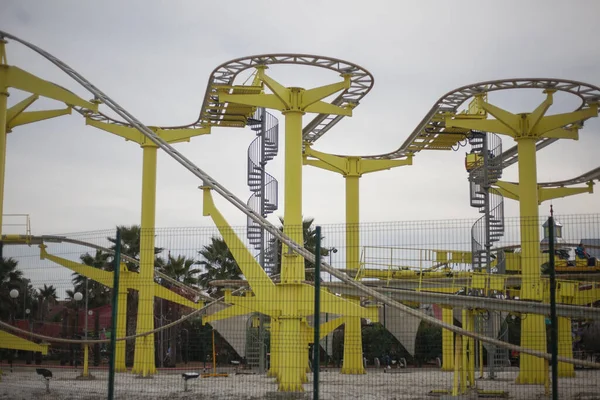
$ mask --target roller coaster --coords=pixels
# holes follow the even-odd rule
[[[6,132],[22,124],[63,115],[73,109],[84,117],[87,124],[140,144],[144,153],[142,187],[142,235],[138,273],[125,276],[123,287],[139,290],[139,307],[133,372],[146,376],[155,373],[151,300],[156,296],[188,306],[197,314],[209,299],[199,296],[200,303],[193,302],[154,284],[154,235],[156,176],[156,153],[159,148],[202,181],[203,214],[212,218],[247,280],[236,284],[252,297],[226,288],[223,307],[202,319],[205,324],[258,312],[271,317],[271,367],[268,375],[277,378],[280,391],[303,391],[308,360],[307,353],[311,328],[306,320],[315,312],[304,304],[314,303],[314,288],[305,279],[304,259],[314,263],[314,254],[304,248],[302,233],[294,228],[302,225],[302,164],[311,165],[342,174],[346,179],[346,268],[342,272],[321,261],[322,270],[339,280],[321,290],[321,311],[339,316],[321,326],[323,335],[345,323],[344,374],[365,374],[361,355],[360,318],[378,321],[380,304],[415,318],[444,328],[444,363],[450,365],[454,357],[453,333],[462,342],[467,362],[457,370],[461,381],[473,385],[474,340],[522,353],[518,383],[545,384],[543,360],[551,359],[544,344],[529,340],[536,335],[524,335],[520,347],[474,331],[474,315],[483,307],[490,310],[517,310],[528,315],[522,326],[523,332],[538,333],[544,329],[544,315],[548,315],[548,285],[541,277],[538,202],[591,191],[593,181],[600,179],[600,168],[568,181],[538,184],[536,172],[536,151],[562,139],[576,139],[585,120],[597,116],[600,88],[576,81],[532,78],[489,81],[461,87],[441,97],[398,149],[381,155],[357,156],[321,153],[312,148],[316,141],[345,117],[350,116],[373,86],[373,75],[356,64],[328,57],[293,54],[271,54],[241,58],[222,64],[212,72],[197,121],[184,126],[148,127],[73,69],[43,49],[0,30],[0,88],[0,150],[6,151]],[[513,137],[518,145],[494,156],[502,162],[490,166],[497,173],[511,164],[519,162],[519,182],[479,181],[479,192],[487,191],[520,201],[521,235],[530,239],[521,243],[518,273],[512,275],[482,273],[483,266],[492,267],[490,230],[500,222],[497,216],[486,222],[487,235],[479,243],[477,262],[462,253],[449,251],[479,268],[463,276],[438,276],[449,271],[429,271],[434,280],[414,271],[401,270],[390,277],[385,271],[371,271],[361,266],[358,225],[359,179],[363,174],[412,164],[414,156],[422,151],[451,150],[464,140],[472,140],[475,132],[491,133]],[[283,232],[267,220],[263,213],[237,197],[170,145],[212,132],[212,128],[252,126],[255,113],[260,108],[280,110],[285,118],[285,175]],[[269,276],[223,217],[212,199],[215,191],[266,232],[284,244],[280,278]],[[84,101],[67,90],[7,64],[5,38],[21,44],[50,61],[94,96],[92,101]],[[268,69],[281,63],[324,68],[339,74],[341,81],[312,89],[284,86],[265,73]],[[597,283],[591,283],[593,290],[580,296],[581,283],[565,279],[558,294],[564,304],[558,306],[560,318],[598,318],[598,309],[588,307],[599,299]],[[532,113],[513,114],[488,102],[487,95],[498,90],[537,89],[547,97]],[[39,244],[41,256],[110,287],[110,273],[103,274],[46,252],[44,242],[71,240],[67,238],[1,235],[4,244]],[[578,96],[582,103],[570,113],[546,115],[556,91]],[[574,364],[598,368],[598,364],[574,359],[571,345],[560,347],[561,376],[572,376]],[[23,111],[40,95],[66,103],[68,109],[28,113]],[[441,321],[410,306],[415,303],[444,305],[444,313]],[[8,87],[32,93],[32,97],[7,110]],[[470,170],[489,172],[488,156],[483,147],[481,155],[467,160]],[[255,70],[254,79],[250,85],[236,85],[236,78],[245,70]],[[455,326],[453,308],[462,308],[463,327]],[[19,337],[13,347],[32,350],[32,344]],[[384,294],[381,284],[360,280],[367,275],[386,281]],[[111,118],[99,108],[105,105],[122,119]],[[560,330],[562,342],[570,342],[570,330]],[[2,203],[5,160],[0,167]],[[317,114],[304,126],[302,117],[307,113]],[[124,323],[117,321],[120,339],[124,336]],[[3,329],[24,333],[2,321]],[[4,337],[18,337],[1,330]],[[566,187],[586,183],[587,187]],[[492,213],[488,206],[483,217]],[[331,102],[322,101],[337,94]]]

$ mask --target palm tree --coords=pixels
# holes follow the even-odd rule
[[[308,250],[314,254],[315,252],[317,241],[315,228],[313,229],[314,218],[303,218],[302,228],[304,241],[304,248]],[[281,262],[282,244],[277,238],[272,238],[269,242],[267,250],[267,256],[274,258],[275,269],[274,273],[277,274],[281,272]],[[314,268],[314,264],[305,259],[305,268]],[[328,249],[321,247],[321,256],[328,256]],[[314,280],[314,274],[312,273],[306,273],[306,280]],[[281,223],[279,230],[283,232],[284,219],[279,217]]]
[[[38,297],[41,304],[40,311],[40,320],[44,322],[45,315],[49,310],[50,304],[55,304],[57,299],[56,288],[52,285],[47,286],[45,283],[43,288],[38,288]]]
[[[198,253],[204,259],[196,263],[203,266],[204,272],[200,274],[198,281],[199,285],[205,289],[212,297],[219,297],[223,294],[215,287],[209,287],[209,282],[216,280],[238,280],[242,279],[242,272],[227,245],[223,239],[218,237],[212,237],[210,244],[206,245]]]
[[[157,261],[159,271],[168,276],[186,285],[196,285],[198,282],[196,275],[202,271],[192,267],[196,264],[196,260],[179,255],[175,258],[169,254],[166,261],[159,259]]]
[[[1,257],[0,260],[0,315],[3,320],[8,320],[10,316],[16,312],[16,308],[15,300],[10,297],[10,290],[15,289],[22,290],[23,282],[23,272],[18,269],[18,261],[12,258]]]
[[[109,288],[93,280],[88,280],[88,288],[87,293],[85,293],[86,281],[88,278],[77,273],[73,273],[72,282],[74,286],[74,290],[83,294],[88,297],[88,307],[93,308],[98,307],[109,303],[111,298],[111,292]],[[97,249],[94,257],[87,252],[79,257],[83,264],[107,271],[111,271],[114,269],[111,261],[112,255]]]
[[[121,253],[137,260],[139,260],[140,250],[140,242],[142,234],[140,225],[133,225],[129,226],[121,225],[116,228],[121,231]],[[133,263],[129,262],[125,262],[130,271],[139,271],[139,267]],[[110,248],[115,251],[116,245],[116,238],[109,237],[108,240],[114,245]],[[155,247],[154,251],[155,255],[161,253],[164,249]]]

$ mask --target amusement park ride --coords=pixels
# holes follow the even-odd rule
[[[260,55],[233,60],[216,68],[211,75],[197,122],[182,127],[147,127],[67,65],[35,46],[0,30],[0,155],[6,151],[6,134],[21,125],[76,112],[84,116],[86,124],[139,144],[143,151],[143,173],[139,273],[129,271],[122,265],[119,305],[125,303],[128,288],[139,291],[137,333],[153,331],[152,305],[155,296],[198,310],[212,298],[194,302],[155,283],[154,256],[156,157],[159,147],[202,181],[204,215],[212,218],[246,278],[237,286],[247,288],[241,296],[225,288],[225,307],[203,318],[204,324],[256,312],[270,317],[271,357],[269,376],[276,377],[281,391],[303,391],[309,359],[307,352],[313,336],[308,317],[314,314],[314,287],[306,281],[304,258],[314,262],[314,256],[302,247],[302,168],[305,164],[340,173],[346,180],[346,268],[336,271],[323,262],[323,270],[340,279],[321,289],[321,311],[338,317],[319,326],[323,337],[345,323],[345,341],[342,374],[365,374],[362,358],[361,319],[379,320],[378,304],[385,303],[416,318],[430,321],[443,327],[443,370],[452,370],[455,356],[454,333],[465,337],[458,348],[463,352],[461,380],[472,384],[474,339],[498,346],[509,346],[493,337],[476,333],[474,321],[483,304],[491,310],[502,310],[507,304],[523,313],[520,370],[517,383],[545,384],[544,356],[547,360],[545,335],[544,315],[548,309],[548,283],[539,269],[549,256],[540,245],[538,205],[545,200],[592,191],[592,181],[600,179],[600,168],[567,182],[537,183],[536,151],[560,139],[577,139],[584,121],[597,116],[600,88],[575,81],[551,79],[515,79],[484,82],[462,87],[441,97],[397,151],[374,156],[352,156],[328,154],[313,149],[315,142],[344,117],[350,116],[373,85],[373,76],[358,65],[332,58],[309,55],[287,54]],[[471,202],[483,215],[474,231],[472,251],[436,250],[428,254],[433,268],[422,270],[370,264],[366,252],[361,256],[359,237],[359,179],[364,174],[412,164],[417,152],[432,150],[448,150],[467,139],[474,150],[465,159],[471,187]],[[258,110],[277,109],[285,118],[284,224],[283,233],[265,219],[264,207],[259,211],[243,202],[171,146],[199,135],[211,134],[214,128],[251,126]],[[280,278],[275,281],[229,225],[212,200],[215,191],[247,215],[254,225],[283,242]],[[570,318],[600,314],[597,309],[578,307],[592,304],[600,299],[600,286],[582,292],[581,281],[562,279],[558,288],[560,376],[574,376]],[[93,101],[82,100],[71,92],[8,64],[5,48],[6,38],[24,45],[48,59],[94,95]],[[269,68],[284,63],[328,69],[340,75],[338,82],[315,88],[286,87],[266,73]],[[40,256],[111,288],[112,274],[47,253],[45,242],[70,240],[66,238],[22,235],[2,235],[3,244],[39,244]],[[488,95],[498,90],[537,89],[546,97],[534,111],[515,115],[488,102]],[[522,241],[519,252],[492,247],[504,231],[501,199],[519,200]],[[153,334],[136,337],[133,373],[145,376],[156,373]],[[582,102],[576,110],[562,114],[547,115],[556,91],[576,95]],[[47,348],[0,329],[2,347],[45,352]],[[411,307],[415,300],[405,300],[408,293],[417,297],[417,303],[443,305],[443,319],[439,322]],[[66,103],[65,109],[31,112],[25,111],[40,96]],[[9,87],[31,93],[27,99],[8,108],[7,102]],[[503,169],[518,161],[519,182],[500,181]],[[577,260],[575,266],[558,266],[558,272],[600,271],[600,264],[585,267]],[[464,289],[483,296],[464,306],[465,296],[438,296],[444,293],[458,294]],[[248,85],[235,84],[236,78],[245,70],[255,70],[254,80]],[[503,152],[497,135],[510,136],[518,146]],[[116,350],[117,369],[125,372],[124,341]],[[0,161],[0,208],[2,212],[5,158]],[[116,324],[119,338],[125,335],[125,313],[120,313]],[[463,328],[454,327],[455,310],[462,310]],[[457,272],[448,267],[452,264],[471,265],[470,271]],[[100,110],[105,105],[123,119],[110,118]],[[306,114],[317,114],[306,124],[302,124]],[[388,295],[373,290],[385,284]],[[375,278],[380,281],[362,282],[361,278]],[[322,101],[336,94],[332,102]],[[495,301],[504,297],[504,305]]]

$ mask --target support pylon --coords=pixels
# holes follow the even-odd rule
[[[215,207],[208,187],[203,187],[205,214],[212,217],[258,298],[269,298],[268,302],[257,301],[247,305],[251,310],[278,317],[279,322],[277,342],[280,349],[286,353],[278,359],[279,367],[276,373],[279,379],[279,391],[303,391],[302,383],[306,380],[304,358],[308,357],[301,327],[302,318],[309,312],[303,304],[312,304],[310,299],[314,296],[314,289],[303,283],[305,276],[304,259],[284,245],[281,254],[281,283],[274,286],[264,272],[256,268],[255,261],[231,229]],[[344,81],[308,90],[296,87],[285,87],[264,73],[266,66],[258,66],[256,77],[260,83],[268,87],[272,94],[230,94],[227,89],[219,91],[219,102],[280,110],[285,117],[285,176],[284,233],[297,243],[304,243],[302,227],[302,117],[306,112],[348,116],[352,114],[351,108],[344,108],[321,101],[325,98],[350,87],[350,75],[343,74]],[[322,292],[322,311],[349,316],[362,317],[368,315],[377,318],[375,313],[337,297],[328,292]],[[278,311],[269,310],[265,303],[274,303]],[[241,304],[240,300],[233,297],[225,300],[235,304]]]
[[[554,90],[545,90],[546,98],[532,113],[513,114],[487,102],[484,93],[476,95],[478,109],[486,112],[476,116],[469,114],[454,114],[446,116],[445,122],[446,128],[462,128],[502,134],[512,137],[517,143],[519,172],[519,181],[518,188],[520,211],[521,254],[522,281],[521,298],[527,300],[541,301],[543,296],[540,278],[540,261],[539,224],[536,153],[536,142],[541,138],[578,139],[578,130],[585,120],[598,115],[598,103],[574,112],[545,116],[552,103]],[[544,316],[527,313],[522,320],[521,332],[522,346],[542,352],[546,352],[546,340]],[[545,384],[544,360],[525,354],[521,354],[519,375],[516,383],[529,384]],[[487,119],[487,114],[491,115],[496,119]]]
[[[346,269],[358,271],[360,266],[359,198],[359,179],[363,174],[386,170],[399,166],[412,165],[412,156],[402,159],[367,159],[356,156],[341,156],[323,153],[312,149],[309,143],[305,143],[304,158],[304,164],[339,173],[346,179]],[[350,318],[345,318],[346,324],[344,340],[344,364],[341,371],[342,374],[365,374],[362,358],[362,337],[360,333],[361,321]]]
[[[143,151],[140,241],[140,265],[138,291],[139,292],[136,331],[138,333],[154,330],[154,299],[155,295],[154,274],[155,248],[155,233],[156,184],[157,162],[157,145],[149,140],[135,128],[98,121],[89,117],[86,120],[86,124],[106,131],[139,144]],[[155,374],[156,370],[154,351],[154,335],[149,335],[136,338],[135,344],[134,361],[132,372],[144,376]],[[156,134],[169,143],[178,143],[187,141],[196,136],[210,133],[210,128],[194,129],[184,128],[168,129],[152,127]]]
[[[71,106],[78,106],[92,110],[97,110],[97,106],[50,82],[44,80],[17,67],[8,65],[5,46],[6,41],[0,38],[0,236],[2,233],[3,209],[6,156],[7,149],[6,144],[7,135],[14,127],[60,116],[71,113]],[[25,111],[33,102],[37,100],[40,96],[56,100],[67,104],[66,108],[62,109],[27,112]],[[14,88],[33,94],[27,98],[7,109],[7,102],[9,95],[9,88]]]

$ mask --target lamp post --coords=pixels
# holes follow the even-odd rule
[[[15,299],[19,296],[19,291],[16,289],[12,289],[9,293],[10,296],[12,300],[14,312],[13,313],[13,319],[12,317],[13,323],[16,319],[16,312],[17,312]]]
[[[73,296],[73,300],[75,301],[76,318],[75,319],[75,330],[73,336],[77,335],[79,327],[79,302],[83,299],[83,295],[79,292],[75,292]],[[78,352],[77,348],[76,347],[75,350],[75,359],[73,363],[77,368]]]

